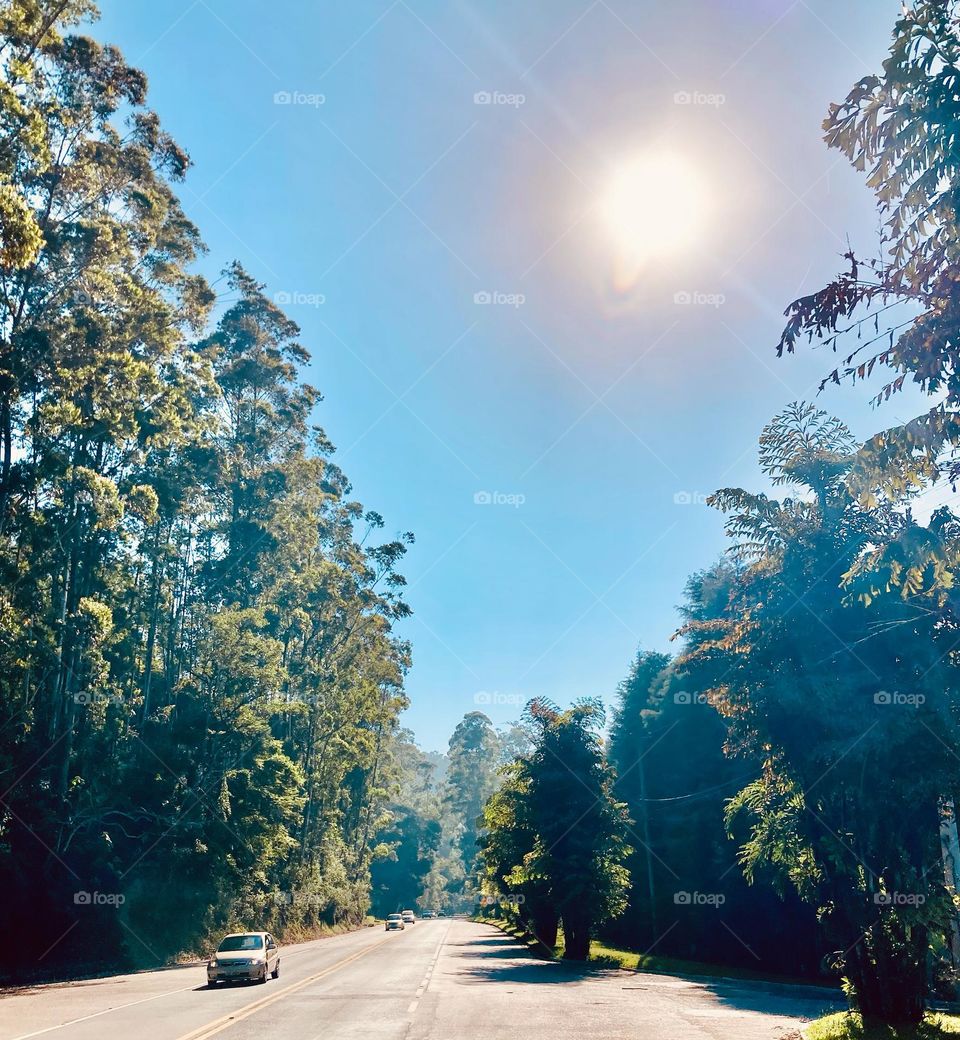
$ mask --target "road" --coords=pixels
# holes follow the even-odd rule
[[[225,1040],[461,1040],[578,1040],[619,1040],[643,1036],[644,1040],[776,1040],[796,1033],[803,1021],[827,1011],[827,1000],[809,990],[727,981],[705,981],[566,965],[540,960],[496,929],[464,920],[423,921],[399,934],[370,929],[283,949],[280,978],[265,985],[234,985],[206,990],[204,967],[193,966],[65,984],[44,985],[0,997],[0,1040],[204,1040],[215,1037]]]

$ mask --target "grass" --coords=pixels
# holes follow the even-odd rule
[[[814,980],[777,975],[717,964],[663,957],[617,948],[593,940],[591,944],[590,961],[630,970],[656,974],[680,975],[771,982],[783,984],[815,986],[821,984]]]
[[[803,1033],[805,1040],[937,1040],[960,1037],[960,1017],[941,1014],[929,1014],[923,1024],[916,1028],[898,1029],[891,1026],[879,1025],[865,1026],[860,1016],[849,1012],[842,1012],[819,1019],[809,1025]]]
[[[808,979],[780,976],[722,965],[655,956],[610,946],[594,940],[591,944],[589,963],[599,967],[608,967],[654,974],[677,975],[770,982],[792,985],[814,986],[819,984]],[[546,955],[546,949],[533,935],[511,922],[496,918],[478,917],[477,921],[492,925],[526,945],[541,956]],[[551,955],[556,959],[562,958],[563,950],[562,928],[558,934],[558,945]],[[833,1040],[828,1037],[823,1040]]]
[[[558,951],[550,951],[529,932],[508,921],[501,919],[481,916],[473,918],[478,922],[494,926],[506,934],[516,939],[540,956],[548,956],[556,959]]]

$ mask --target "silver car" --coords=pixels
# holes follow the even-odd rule
[[[264,932],[229,933],[223,939],[207,965],[207,985],[212,988],[220,981],[230,981],[234,980],[266,982],[268,974],[275,979],[279,977],[280,967],[279,947],[271,934]]]
[[[399,913],[389,914],[385,921],[385,930],[405,930],[405,924],[403,919]]]

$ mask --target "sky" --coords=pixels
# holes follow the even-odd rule
[[[877,216],[863,179],[821,141],[821,120],[858,78],[881,67],[899,0],[525,0],[353,0],[341,4],[278,0],[100,0],[103,19],[91,30],[148,73],[151,105],[195,163],[179,193],[210,249],[200,268],[211,277],[238,258],[300,325],[313,361],[306,376],[326,397],[316,411],[361,502],[385,516],[387,536],[413,530],[417,539],[404,564],[413,616],[398,629],[414,648],[405,721],[425,749],[444,749],[454,726],[467,711],[484,710],[498,726],[518,717],[528,698],[612,697],[638,647],[669,651],[687,576],[713,562],[724,549],[723,518],[702,501],[718,487],[765,488],[755,451],[762,426],[792,400],[811,400],[836,358],[820,349],[777,360],[775,350],[787,302],[819,287],[840,268],[849,242],[865,253],[876,247]],[[863,437],[922,410],[914,396],[871,411],[868,386],[826,390],[818,401]]]

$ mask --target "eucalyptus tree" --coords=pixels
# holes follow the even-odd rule
[[[478,855],[479,822],[485,803],[497,786],[496,772],[499,756],[499,738],[489,718],[482,712],[474,711],[466,714],[455,729],[449,741],[448,754],[449,763],[445,779],[445,803],[453,817],[457,831],[456,841],[464,873],[467,895],[472,894],[479,868]]]
[[[205,247],[175,194],[190,162],[146,104],[146,77],[118,52],[73,30],[96,9],[84,0],[6,0],[0,4],[0,790],[0,881],[7,895],[0,916],[6,931],[28,936],[38,955],[77,922],[53,956],[69,960],[87,948],[124,947],[131,959],[149,955],[137,935],[162,954],[194,948],[208,929],[269,919],[277,929],[361,919],[367,907],[370,865],[390,816],[389,748],[407,698],[402,688],[411,653],[393,627],[409,613],[399,566],[413,536],[383,537],[384,519],[354,500],[349,480],[332,459],[333,445],[312,419],[320,395],[302,378],[308,355],[297,327],[238,263],[227,266],[218,321],[211,321],[215,291],[190,268]],[[75,923],[71,895],[77,888],[124,893],[123,911],[96,909]]]

